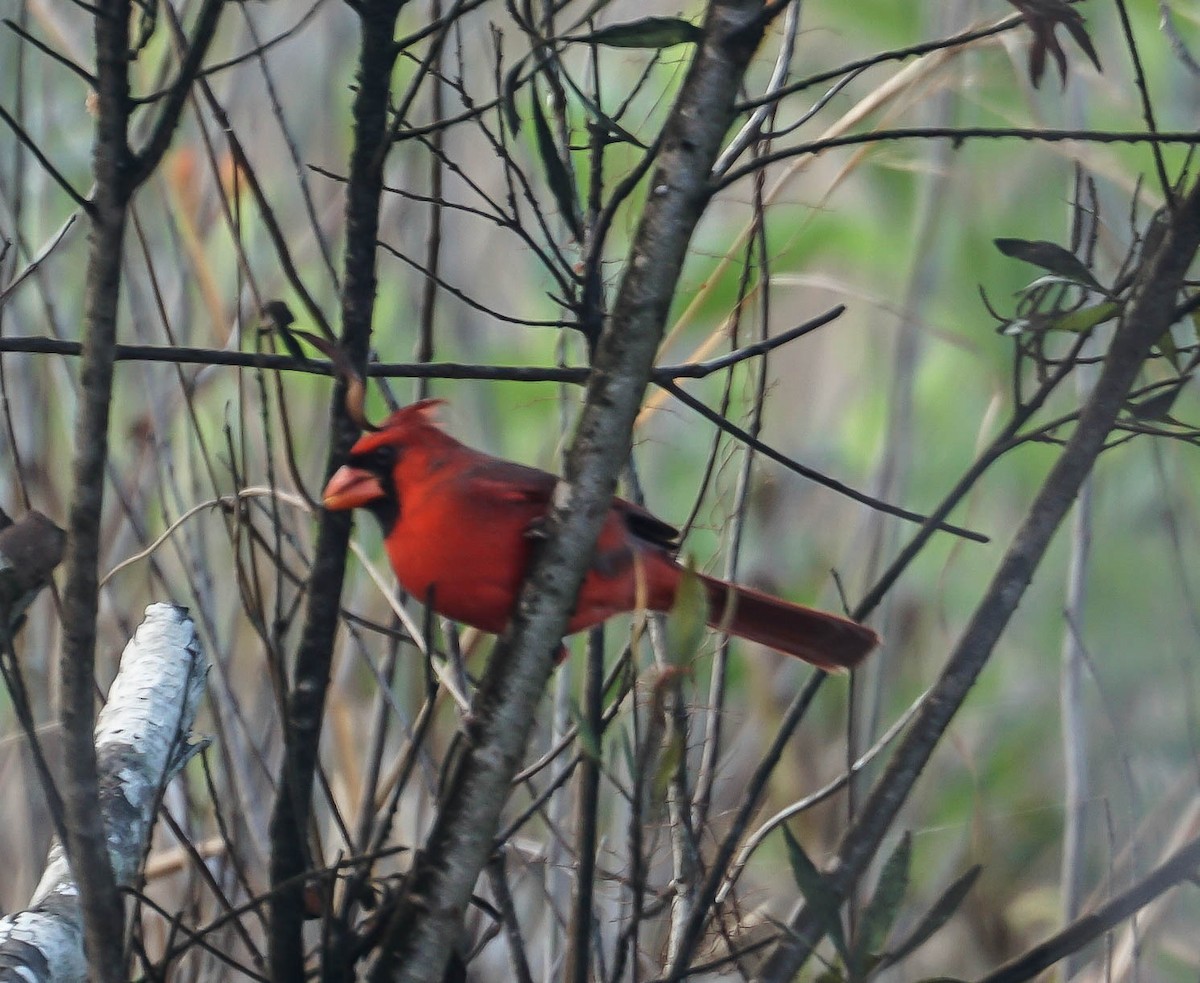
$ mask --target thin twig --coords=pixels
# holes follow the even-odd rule
[[[778,150],[728,172],[715,184],[714,192],[726,189],[754,172],[777,162],[801,156],[813,156],[834,148],[874,144],[913,139],[950,139],[956,146],[972,140],[998,140],[1015,139],[1038,143],[1051,143],[1072,141],[1097,144],[1148,144],[1159,145],[1178,144],[1192,146],[1200,144],[1200,136],[1191,131],[1108,131],[1102,130],[1005,127],[902,127],[832,137]]]
[[[870,496],[797,462],[756,438],[740,427],[715,413],[671,381],[656,380],[661,387],[724,431],[795,473],[879,511],[913,522],[925,524],[929,520],[926,516],[900,508]],[[938,520],[935,524],[936,528],[976,542],[986,543],[990,538],[980,533]]]

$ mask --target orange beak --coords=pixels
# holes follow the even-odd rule
[[[339,511],[362,507],[387,496],[378,478],[369,471],[347,465],[337,470],[326,485],[322,495],[324,507],[328,510]]]

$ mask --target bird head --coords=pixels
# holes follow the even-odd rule
[[[374,511],[387,528],[397,513],[400,463],[408,449],[427,444],[434,438],[450,440],[435,423],[437,407],[446,401],[439,399],[425,399],[399,409],[386,419],[375,431],[366,433],[351,447],[347,463],[337,470],[329,480],[322,493],[323,506],[328,510],[339,511],[362,507]]]

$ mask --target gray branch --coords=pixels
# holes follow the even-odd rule
[[[827,879],[832,889],[844,898],[867,867],[936,746],[981,671],[1030,582],[1049,545],[1099,455],[1152,346],[1176,320],[1180,286],[1200,244],[1200,188],[1199,184],[1177,204],[1175,213],[1162,216],[1169,227],[1154,253],[1144,261],[1130,302],[1110,345],[1098,380],[1081,413],[1076,428],[1035,499],[984,596],[917,717],[851,827],[845,832]],[[794,978],[823,935],[823,918],[801,905],[790,919],[789,931],[772,954],[758,978],[765,983],[783,983]]]
[[[703,37],[666,126],[659,160],[611,316],[599,338],[581,417],[546,526],[547,535],[522,590],[511,629],[498,644],[476,699],[466,735],[467,752],[459,759],[425,847],[411,875],[407,893],[392,912],[372,979],[427,983],[438,980],[461,931],[462,917],[481,869],[492,852],[500,812],[519,763],[573,603],[616,484],[616,476],[628,457],[631,429],[645,389],[694,228],[711,197],[710,172],[734,116],[734,100],[748,61],[757,48],[767,21],[758,0],[713,0],[708,9]]]
[[[100,809],[110,858],[118,886],[129,886],[135,880],[154,821],[161,791],[199,747],[187,740],[205,684],[207,667],[191,620],[184,609],[167,603],[148,606],[145,618],[126,647],[107,702],[96,721],[95,742],[100,778]],[[83,943],[83,919],[77,886],[60,843],[56,840],[50,848],[46,869],[27,909],[0,919],[0,983],[64,983],[89,979]]]

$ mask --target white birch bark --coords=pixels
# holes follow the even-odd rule
[[[109,852],[119,886],[134,883],[154,821],[160,792],[199,747],[191,741],[191,728],[204,686],[207,667],[192,622],[184,608],[162,603],[147,607],[144,620],[125,649],[106,704],[98,717],[95,734],[100,776],[100,801],[108,835]],[[0,981],[20,980],[24,983],[63,983],[87,980],[82,921],[75,883],[61,845],[56,840],[50,848],[46,870],[26,910],[0,918]]]

